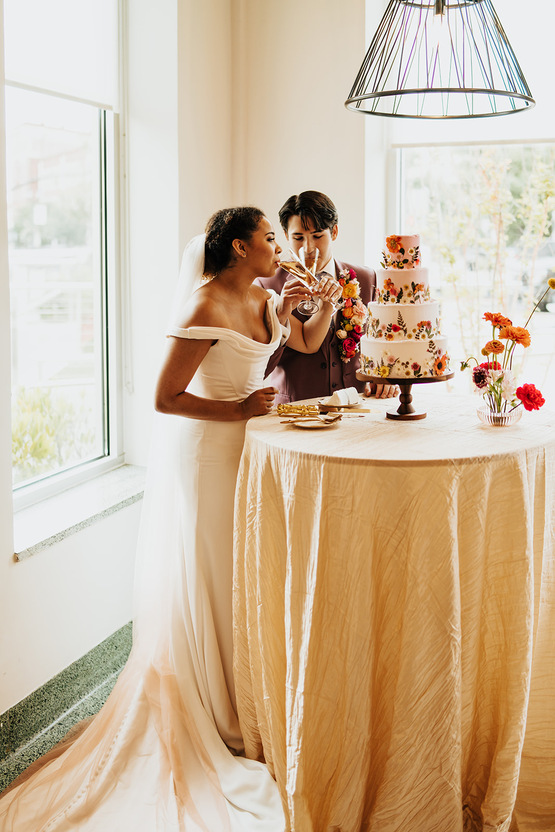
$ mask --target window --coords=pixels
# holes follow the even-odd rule
[[[115,319],[113,304],[115,293],[115,119],[117,80],[117,0],[48,0],[4,0],[4,46],[6,73],[6,148],[12,368],[12,435],[13,479],[19,505],[67,485],[88,475],[88,468],[108,464],[115,458],[112,389],[115,369],[111,335]]]
[[[16,88],[6,89],[8,220],[12,340],[12,441],[14,486],[19,486],[108,454],[107,395],[106,287],[105,248],[107,215],[104,201],[106,173],[104,146],[106,141],[106,113],[92,106]]]
[[[491,334],[482,317],[485,311],[502,312],[518,325],[524,325],[536,301],[546,290],[548,277],[555,277],[555,235],[553,221],[555,206],[555,143],[522,143],[398,148],[400,179],[400,228],[417,230],[421,237],[424,264],[429,267],[434,296],[441,300],[442,329],[449,337],[450,352],[455,362],[469,355],[479,356],[481,347]],[[545,394],[555,395],[555,292],[549,291],[530,323],[532,347],[517,352],[515,370],[526,370],[526,380],[537,384]]]

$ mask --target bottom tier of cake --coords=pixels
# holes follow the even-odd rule
[[[393,379],[398,378],[419,378],[441,376],[450,371],[447,351],[447,339],[442,336],[438,336],[432,340],[413,340],[386,342],[366,336],[362,336],[361,343],[360,368],[362,372],[370,376]]]

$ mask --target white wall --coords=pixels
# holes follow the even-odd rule
[[[267,214],[278,230],[278,210],[290,195],[308,189],[320,190],[329,195],[339,209],[340,231],[335,253],[355,262],[364,262],[364,117],[346,110],[344,104],[365,53],[364,0],[350,0],[346,4],[333,0],[242,0],[236,4],[237,19],[240,23],[236,37],[236,97],[234,114],[239,120],[234,129],[235,143],[234,157],[236,200],[256,204]]]
[[[331,0],[201,0],[128,0],[126,55],[128,82],[127,108],[122,115],[127,163],[123,190],[129,203],[128,270],[121,299],[125,306],[124,359],[124,420],[127,461],[140,464],[146,463],[154,384],[164,347],[164,328],[178,271],[181,250],[188,238],[202,230],[210,214],[220,207],[243,203],[259,204],[277,226],[277,210],[290,194],[310,187],[325,191],[336,202],[341,216],[337,255],[361,261],[364,249],[364,118],[345,110],[343,104],[364,54],[364,0],[351,0],[346,7]],[[9,335],[5,208],[3,198],[0,203],[0,390],[0,500],[0,714],[101,641],[130,618],[133,563],[140,502],[20,563],[14,563],[11,527],[11,474],[9,410]],[[292,120],[283,118],[287,106]]]
[[[10,583],[13,548],[11,480],[11,459],[10,374],[10,347],[9,282],[7,252],[7,228],[6,201],[0,196],[0,390],[3,394],[0,398],[0,658],[0,692],[9,669],[4,658],[12,636],[11,630],[15,623],[4,614],[10,598]],[[4,62],[0,59],[0,195],[4,195],[6,186],[4,161],[5,151],[4,107]],[[3,34],[3,2],[0,0],[0,35]],[[0,713],[4,710],[0,702]],[[0,44],[4,41],[1,36]]]
[[[16,703],[127,622],[132,614],[132,577],[141,503],[134,504],[20,563],[14,562],[11,514],[11,475],[9,409],[9,312],[4,199],[0,199],[0,387],[6,394],[0,397],[0,584],[2,595],[0,610],[0,713]],[[177,0],[132,0],[128,5],[128,48],[129,102],[125,120],[129,163],[127,169],[129,208],[129,292],[124,289],[123,302],[128,304],[133,325],[127,334],[125,406],[129,461],[144,461],[152,406],[152,387],[163,339],[151,336],[160,329],[167,306],[165,284],[174,282],[178,263],[177,86]]]

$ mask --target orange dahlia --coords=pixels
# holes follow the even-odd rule
[[[486,321],[491,322],[494,327],[506,327],[512,325],[512,321],[506,317],[499,313],[494,313],[486,312],[483,317]]]
[[[503,343],[496,339],[486,343],[481,353],[485,355],[492,354],[499,354],[503,352],[505,347]]]
[[[531,340],[528,330],[522,327],[510,326],[504,326],[499,333],[499,338],[511,340],[525,347],[529,347]]]
[[[386,247],[390,252],[395,253],[399,251],[400,247],[400,237],[396,235],[392,235],[386,238]]]

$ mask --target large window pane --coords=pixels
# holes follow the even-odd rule
[[[8,87],[6,93],[9,253],[12,324],[13,454],[14,484],[19,485],[99,457],[106,453],[105,406],[102,215],[102,134],[99,110],[82,104]]]
[[[420,233],[423,253],[422,263],[429,267],[433,295],[441,300],[442,329],[449,339],[454,366],[458,369],[458,360],[470,355],[480,358],[480,349],[491,334],[491,328],[481,319],[485,311],[500,312],[512,319],[515,325],[523,326],[534,304],[547,287],[547,277],[555,277],[555,236],[553,226],[553,212],[555,208],[555,145],[539,143],[471,146],[413,147],[401,149],[401,229]],[[523,381],[536,383],[553,402],[555,395],[555,292],[550,291],[534,315],[529,326],[533,343],[526,349],[518,348],[514,367]],[[466,373],[463,384],[471,377]]]

